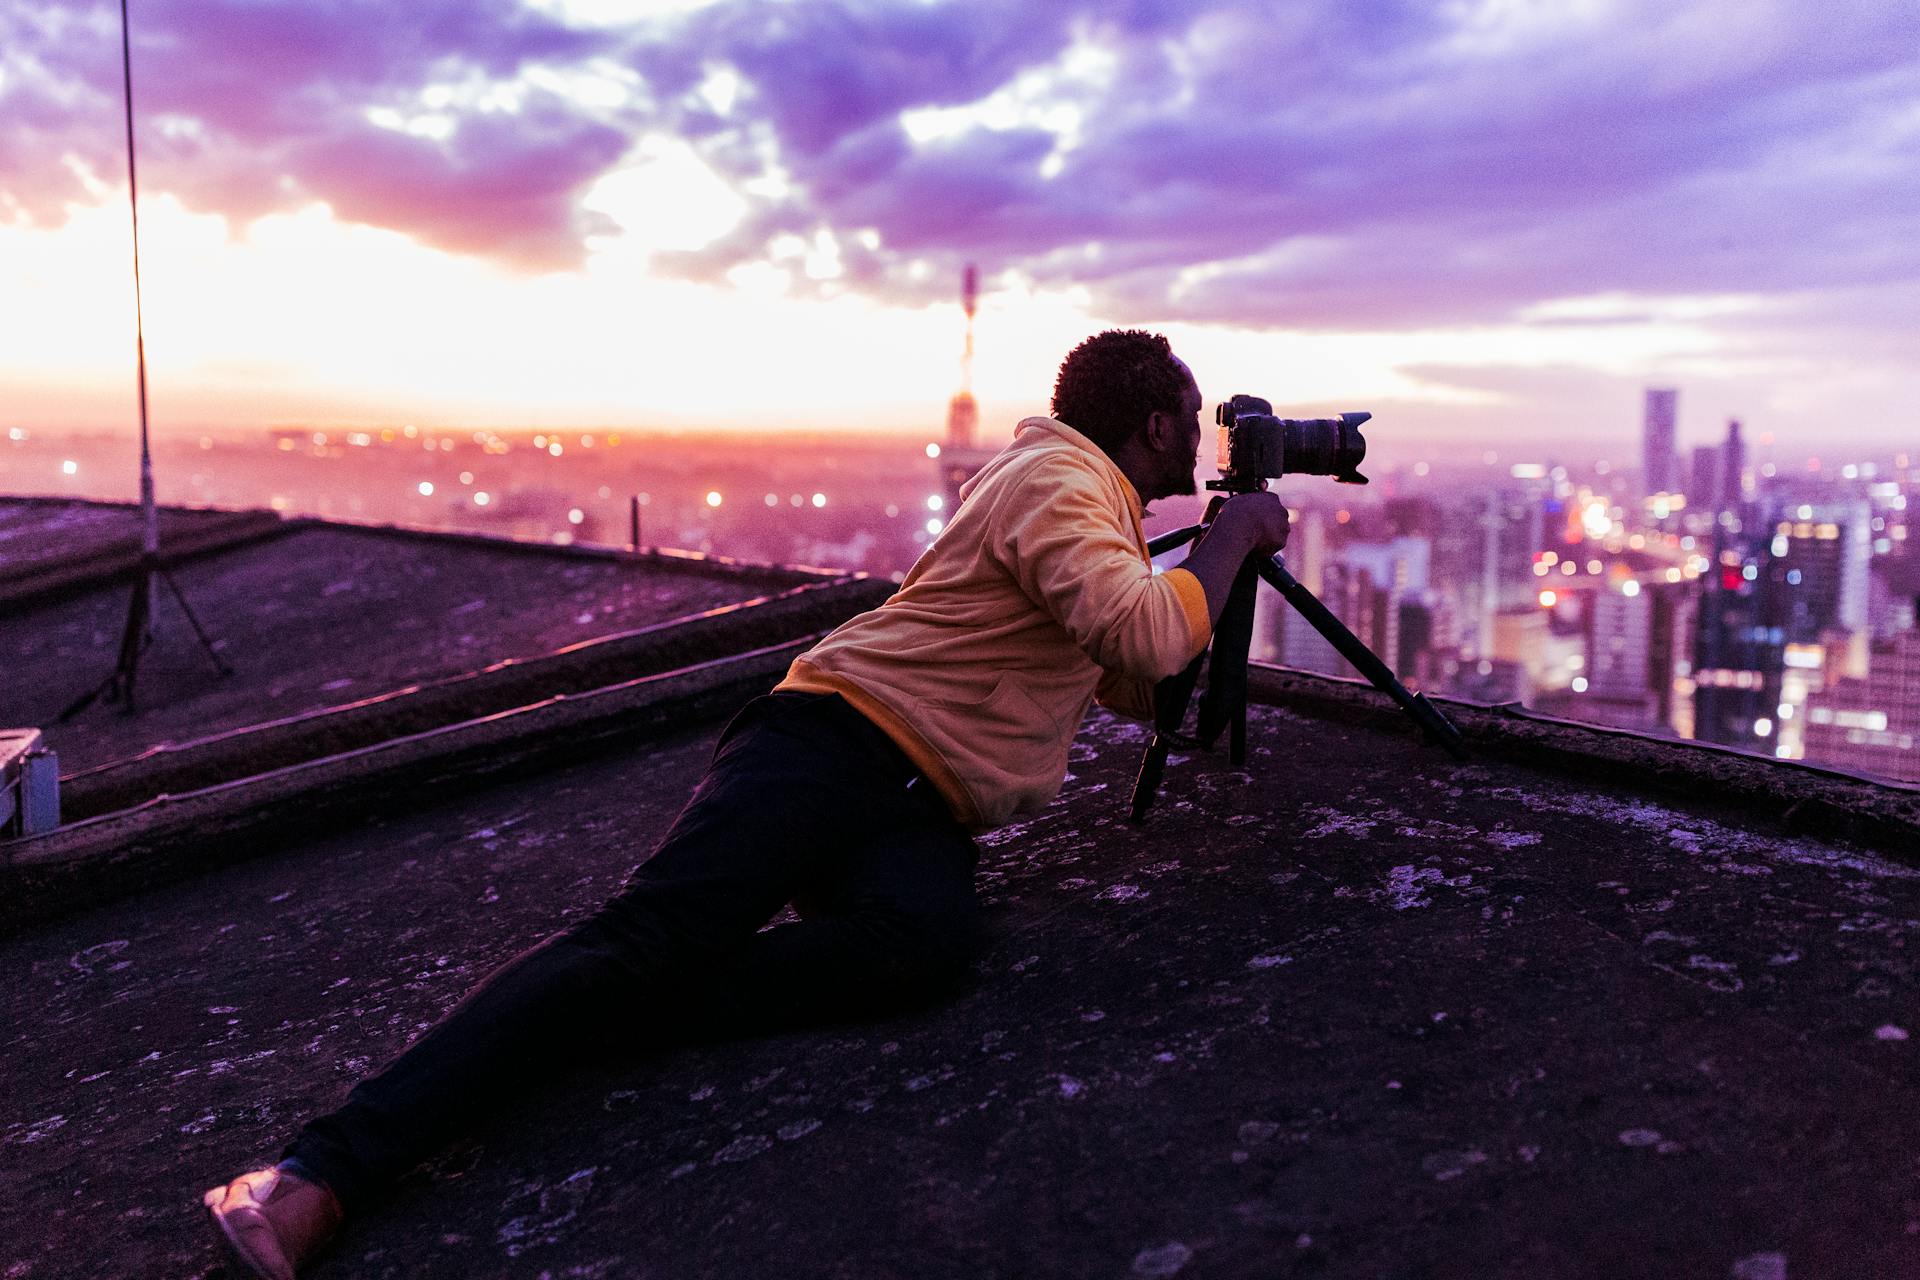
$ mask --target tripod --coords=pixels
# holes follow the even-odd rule
[[[1284,567],[1281,557],[1251,556],[1236,577],[1209,647],[1179,673],[1160,682],[1155,691],[1155,733],[1139,769],[1131,800],[1131,818],[1142,821],[1157,794],[1169,750],[1176,742],[1191,743],[1180,731],[1204,661],[1207,665],[1207,685],[1198,709],[1197,742],[1210,749],[1224,727],[1229,730],[1229,756],[1235,767],[1244,763],[1247,671],[1258,584],[1264,579],[1377,688],[1388,695],[1429,738],[1459,760],[1468,755],[1460,731],[1422,694],[1410,693],[1390,669]],[[1204,535],[1229,494],[1215,493],[1200,523],[1151,539],[1149,553],[1156,556]],[[1252,490],[1214,480],[1208,486],[1241,493]]]
[[[233,669],[222,659],[167,566],[155,550],[145,550],[139,566],[114,669],[100,684],[77,698],[59,713],[56,721],[64,724],[97,700],[121,704],[123,713],[130,715],[136,710],[134,694],[140,656],[152,644],[152,594],[155,577],[162,581],[171,592],[217,672],[223,676],[233,675]]]

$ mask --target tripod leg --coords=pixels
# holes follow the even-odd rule
[[[144,567],[136,579],[121,637],[114,668],[99,684],[76,698],[57,714],[56,723],[66,723],[97,701],[103,699],[110,704],[126,700],[131,709],[132,674],[136,668],[143,635],[146,631],[146,607],[148,581]]]
[[[1159,683],[1155,691],[1156,718],[1154,735],[1142,760],[1131,797],[1131,817],[1137,821],[1143,819],[1157,794],[1171,747],[1177,738],[1206,655],[1204,651],[1179,673]]]
[[[135,687],[140,656],[151,642],[151,598],[152,584],[150,571],[144,565],[140,571],[130,605],[115,671],[110,678],[106,694],[106,701],[121,703],[123,714],[130,715],[136,712]]]
[[[1231,762],[1237,767],[1244,761],[1244,725],[1247,659],[1250,647],[1259,576],[1250,564],[1237,574],[1213,640],[1207,675],[1207,687],[1199,707],[1198,738],[1210,749],[1223,728],[1233,727],[1229,742]]]
[[[1286,569],[1278,557],[1256,561],[1257,572],[1333,645],[1336,650],[1378,689],[1389,696],[1431,739],[1459,760],[1468,756],[1464,741],[1457,728],[1423,695],[1411,694],[1387,666]]]
[[[170,589],[203,648],[219,673],[224,676],[233,675],[233,669],[221,657],[169,570],[162,566],[157,569]]]
[[[1130,800],[1132,820],[1143,820],[1156,796],[1170,749],[1180,730],[1206,655],[1204,649],[1181,672],[1160,682],[1155,689],[1155,734],[1143,757]],[[1199,523],[1149,541],[1149,554],[1157,555],[1191,541],[1204,531],[1204,525]]]

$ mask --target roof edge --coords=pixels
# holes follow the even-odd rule
[[[406,539],[429,539],[516,553],[640,563],[666,571],[684,571],[722,577],[734,577],[775,585],[788,586],[849,576],[850,570],[747,560],[710,553],[660,546],[646,546],[636,549],[614,544],[578,542],[562,543],[483,531],[451,530],[399,522],[384,522],[327,516],[304,515],[287,518],[292,527],[345,530]]]
[[[1533,768],[1619,783],[1662,795],[1741,806],[1748,816],[1788,832],[1863,844],[1912,864],[1920,864],[1920,787],[1843,772],[1801,762],[1771,759],[1717,745],[1565,720],[1529,712],[1513,703],[1487,704],[1429,696],[1459,728],[1475,755]],[[1248,699],[1326,718],[1411,726],[1394,705],[1365,682],[1259,663],[1248,663]]]
[[[577,694],[715,658],[822,632],[882,600],[890,587],[861,574],[832,581],[817,581],[697,613],[581,641],[550,651],[506,658],[463,674],[404,685],[348,702],[159,746],[67,775],[62,780],[64,807],[73,821],[128,808],[156,795],[198,789],[215,783],[542,701],[559,694]]]
[[[270,836],[289,831],[305,835],[418,803],[423,790],[446,792],[480,786],[513,769],[538,770],[605,750],[622,748],[720,718],[770,688],[796,655],[819,638],[816,634],[579,693],[556,694],[541,701],[173,795],[156,796],[141,805],[0,844],[0,937],[79,908],[182,878],[272,849]]]

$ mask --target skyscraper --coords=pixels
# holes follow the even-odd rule
[[[1675,448],[1675,430],[1678,393],[1676,389],[1651,388],[1646,391],[1643,430],[1643,454],[1644,492],[1649,495],[1674,492],[1678,487]]]
[[[1636,582],[1631,583],[1632,594],[1606,589],[1593,592],[1588,619],[1589,637],[1586,670],[1593,699],[1637,706],[1651,723],[1656,703],[1650,685],[1653,597]]]
[[[1717,505],[1721,487],[1721,449],[1714,445],[1701,445],[1693,448],[1690,473],[1687,478],[1685,492],[1689,509],[1698,509],[1711,512]]]
[[[1807,759],[1909,782],[1920,781],[1920,630],[1908,630],[1871,654],[1865,679],[1841,678],[1808,702],[1805,747]]]
[[[1694,736],[1701,740],[1772,753],[1774,728],[1785,672],[1786,629],[1783,616],[1786,600],[1778,582],[1785,574],[1763,551],[1758,557],[1730,548],[1720,554],[1700,597],[1694,656]],[[1722,529],[1723,540],[1744,547],[1738,536]]]
[[[1741,425],[1738,419],[1729,419],[1726,439],[1721,452],[1719,479],[1718,510],[1738,512],[1743,502],[1743,475],[1746,462],[1745,444],[1741,436]]]

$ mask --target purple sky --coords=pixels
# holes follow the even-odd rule
[[[741,221],[703,250],[656,256],[653,270],[715,281],[785,237],[837,236],[843,274],[820,287],[911,304],[949,297],[961,261],[979,260],[987,282],[1084,287],[1093,311],[1116,322],[1375,331],[1513,322],[1591,323],[1594,313],[1543,318],[1530,309],[1560,299],[1622,294],[1610,322],[1669,296],[1741,295],[1769,305],[1729,324],[1752,353],[1903,355],[1920,339],[1920,7],[1908,1],[1678,3],[1064,3],[1059,0],[973,0],[967,3],[731,0],[623,22],[505,0],[132,0],[144,195],[172,192],[194,208],[247,218],[324,199],[338,216],[535,272],[575,269],[606,222],[578,199],[648,134],[683,139],[748,202]],[[91,203],[74,162],[113,182],[121,167],[116,8],[11,0],[0,12],[0,221],[60,224],[68,201]],[[415,136],[369,119],[431,110],[444,136]],[[568,91],[577,76],[626,85],[616,101]]]

